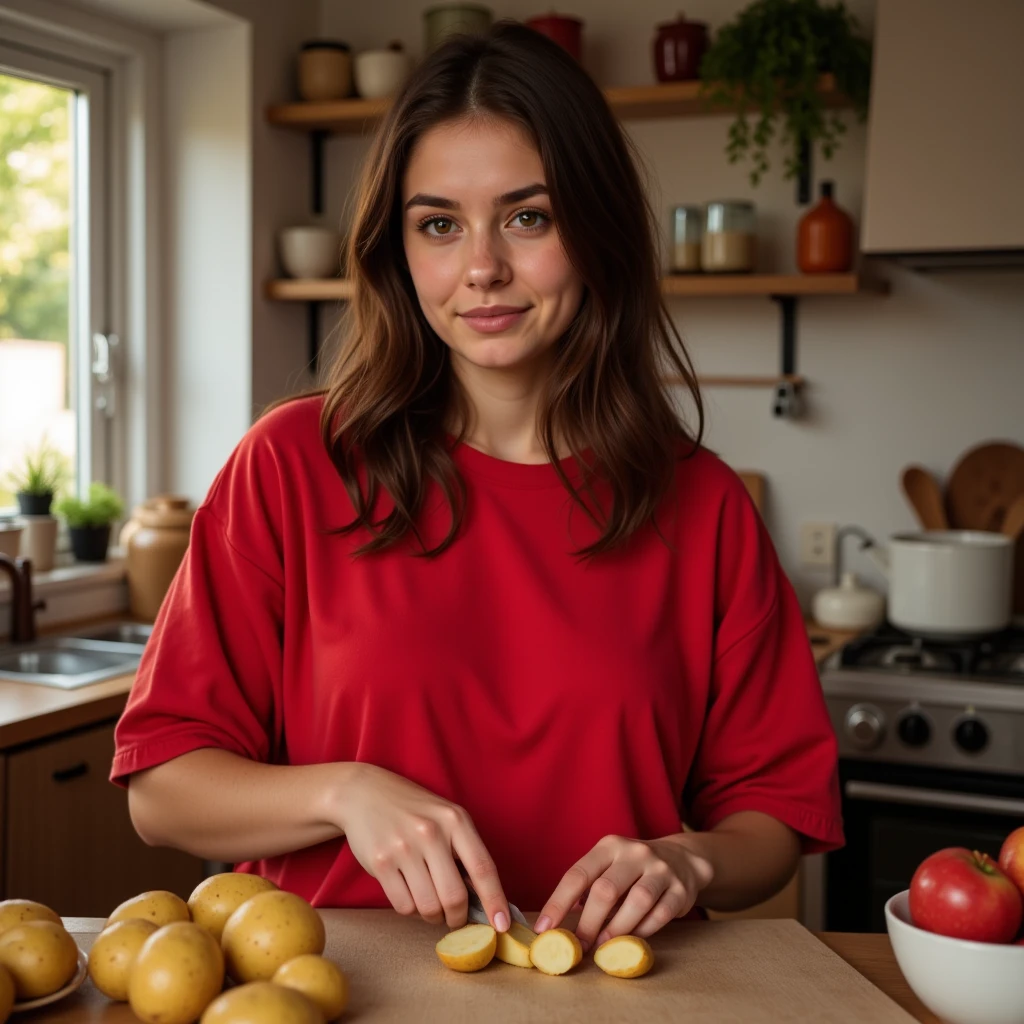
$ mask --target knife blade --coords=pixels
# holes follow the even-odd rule
[[[471,921],[482,924],[491,924],[479,896],[476,892],[463,865],[460,862],[459,867],[460,873],[466,886],[469,900],[468,916]],[[513,920],[530,929],[528,921],[519,909],[509,901],[509,908]]]

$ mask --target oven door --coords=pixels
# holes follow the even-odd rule
[[[840,765],[846,847],[826,856],[824,867],[825,927],[830,931],[885,932],[884,905],[889,897],[908,888],[915,869],[925,857],[942,848],[956,846],[986,852],[996,859],[1005,835],[1024,822],[1024,777],[917,767],[842,759]]]

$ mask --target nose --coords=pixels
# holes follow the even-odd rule
[[[467,254],[464,275],[465,284],[483,290],[507,283],[510,276],[510,267],[503,240],[487,231],[478,233],[465,250]]]

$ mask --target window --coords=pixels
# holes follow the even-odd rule
[[[0,45],[0,510],[14,505],[12,474],[43,446],[57,452],[66,469],[65,489],[83,492],[90,481],[117,478],[117,339],[110,335],[111,307],[108,285],[111,262],[108,195],[108,73],[40,48],[4,43]]]

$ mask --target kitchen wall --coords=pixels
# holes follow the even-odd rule
[[[891,295],[804,299],[798,309],[798,371],[808,377],[808,416],[793,422],[772,417],[767,390],[714,388],[707,391],[707,443],[734,466],[764,471],[769,482],[766,518],[787,569],[804,599],[828,580],[828,573],[799,567],[799,525],[806,521],[860,524],[879,537],[914,524],[897,486],[900,468],[914,460],[944,475],[962,451],[983,439],[1006,438],[1024,444],[1021,386],[1024,376],[1024,272],[917,274],[883,263],[881,275],[891,280]],[[774,171],[754,190],[742,165],[730,167],[723,156],[728,118],[634,121],[627,126],[650,171],[652,198],[667,232],[670,205],[722,197],[751,197],[758,203],[764,269],[793,270],[794,229],[803,209],[796,205],[794,187]],[[770,299],[670,300],[670,310],[702,374],[770,374],[778,371],[778,311]],[[557,8],[585,19],[584,65],[602,86],[653,83],[650,45],[656,23],[675,19],[677,7],[662,0],[635,0],[626,8],[616,0],[577,0]],[[356,49],[380,47],[397,38],[415,55],[422,51],[421,3],[393,0],[357,5],[341,0],[321,0],[321,35],[346,40]],[[836,158],[816,164],[815,177],[835,180],[838,201],[858,219],[862,200],[866,130],[849,115],[849,132]],[[365,139],[333,139],[328,145],[328,222],[344,220],[343,201],[366,147]],[[746,0],[690,0],[685,15],[717,27],[746,5]],[[547,10],[530,0],[503,0],[489,4],[498,16],[524,18]],[[871,32],[874,0],[855,0],[846,4]],[[850,544],[848,564],[880,582]]]

